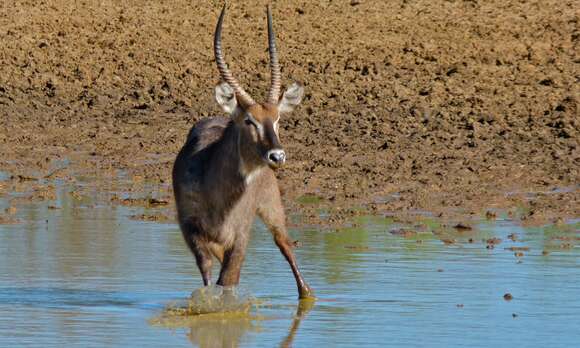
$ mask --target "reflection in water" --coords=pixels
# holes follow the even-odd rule
[[[280,346],[284,348],[291,347],[301,322],[308,312],[314,307],[315,301],[310,299],[305,299],[299,301],[298,307],[287,336],[281,343]]]
[[[224,291],[220,286],[210,286],[197,289],[185,303],[169,305],[161,315],[150,320],[151,325],[174,329],[179,328],[188,328],[187,337],[192,344],[201,348],[224,347],[240,347],[247,332],[259,333],[261,329],[261,323],[268,318],[260,314],[260,306],[269,307],[248,296],[246,292],[234,288]],[[287,334],[280,344],[280,347],[291,347],[302,320],[314,306],[316,300],[300,300]]]
[[[243,337],[248,331],[259,332],[259,326],[255,325],[255,320],[248,316],[239,316],[223,314],[211,314],[198,317],[189,321],[189,332],[187,336],[189,340],[193,345],[201,348],[228,347],[239,347]]]
[[[204,315],[193,318],[188,321],[189,330],[188,337],[192,344],[201,348],[226,347],[240,347],[244,336],[248,332],[252,332],[259,333],[261,328],[260,323],[265,319],[258,316],[252,317],[247,314],[216,314]],[[279,345],[281,347],[291,347],[294,339],[297,333],[301,322],[306,315],[313,307],[315,302],[311,300],[300,300],[296,312],[296,313],[288,330],[288,334]]]

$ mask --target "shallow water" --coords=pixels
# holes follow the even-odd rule
[[[561,226],[526,228],[504,219],[476,224],[474,230],[455,231],[425,217],[414,229],[420,232],[406,237],[389,232],[401,225],[385,218],[360,218],[355,228],[332,232],[317,228],[291,231],[302,244],[296,251],[300,267],[319,298],[315,303],[299,303],[291,272],[262,225],[257,223],[242,274],[242,287],[253,295],[256,303],[249,313],[240,315],[210,315],[169,322],[158,321],[167,304],[187,299],[201,284],[201,279],[176,225],[134,221],[128,216],[144,213],[146,209],[100,204],[73,196],[65,186],[58,186],[56,202],[20,204],[16,215],[23,223],[0,226],[0,347],[36,346],[41,347],[103,347],[218,346],[269,347],[382,346],[433,347],[470,346],[571,347],[580,343],[580,276],[577,220]],[[482,239],[501,237],[502,243],[489,250]],[[509,248],[513,246],[530,247],[517,258]],[[517,243],[506,238],[512,232],[518,235]],[[5,198],[0,204],[2,212],[8,205]],[[506,293],[512,294],[512,301],[503,300]],[[454,241],[448,246],[441,239]]]

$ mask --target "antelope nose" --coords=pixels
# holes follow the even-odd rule
[[[284,150],[280,149],[276,149],[268,151],[267,156],[268,161],[271,165],[276,166],[280,166],[280,165],[284,164],[286,158]]]

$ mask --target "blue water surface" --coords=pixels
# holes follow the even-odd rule
[[[318,300],[311,308],[298,308],[297,294],[292,274],[264,226],[257,221],[240,282],[260,303],[247,318],[198,319],[172,327],[152,324],[168,303],[187,298],[192,291],[201,286],[200,276],[175,224],[135,221],[129,216],[145,212],[144,208],[100,204],[76,197],[66,185],[59,185],[55,202],[32,202],[19,206],[15,216],[21,223],[0,225],[0,347],[222,347],[265,347],[284,346],[307,347],[575,347],[580,343],[580,274],[577,220],[562,225],[525,228],[507,219],[477,222],[472,231],[455,231],[432,219],[418,219],[417,233],[406,237],[390,232],[401,225],[385,217],[359,218],[356,228],[332,230],[323,226],[292,230],[292,235],[303,245],[295,251],[303,274],[315,290]],[[493,237],[502,239],[501,243],[489,249],[485,240]],[[0,201],[2,212],[9,204],[7,198]],[[447,245],[440,240],[452,238],[455,242]],[[511,234],[518,235],[515,242],[506,237]],[[530,248],[515,252],[509,247]],[[514,299],[504,300],[508,292]]]

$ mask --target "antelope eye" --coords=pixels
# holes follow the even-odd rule
[[[245,118],[244,122],[245,122],[246,125],[252,125],[256,127],[258,126],[249,118]]]

